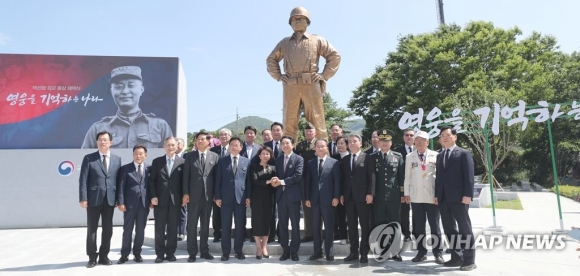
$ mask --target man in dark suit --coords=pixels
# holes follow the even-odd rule
[[[264,146],[270,147],[274,153],[274,157],[270,160],[271,161],[267,164],[275,166],[275,162],[276,158],[283,155],[283,153],[280,147],[280,141],[284,134],[284,128],[282,124],[278,122],[273,122],[270,127],[270,133],[272,140],[264,143]],[[277,234],[280,239],[279,228],[279,224],[277,228],[276,217],[277,214],[276,209],[277,203],[273,204],[272,216],[269,235],[268,242],[269,243],[275,242],[275,237]],[[274,197],[277,189],[273,189]]]
[[[345,205],[347,213],[348,228],[350,243],[350,253],[343,261],[351,261],[359,259],[359,242],[358,227],[357,223],[360,221],[361,232],[360,253],[360,263],[368,263],[368,253],[370,249],[369,243],[370,227],[371,219],[370,221],[375,185],[375,164],[370,154],[366,154],[360,150],[362,145],[360,135],[355,134],[350,136],[349,141],[349,147],[351,154],[343,158],[341,166],[342,182],[341,203]]]
[[[279,229],[280,243],[284,251],[279,261],[284,261],[290,258],[294,261],[299,261],[298,252],[300,245],[300,205],[303,196],[301,184],[304,165],[303,157],[293,153],[294,143],[294,139],[288,136],[283,136],[281,140],[281,147],[283,155],[277,157],[275,163],[277,176],[273,178],[272,186],[276,188],[276,200],[278,207]],[[289,219],[292,226],[292,237],[290,246],[289,247],[288,226]]]
[[[219,129],[219,138],[221,145],[213,147],[209,150],[219,155],[220,160],[223,156],[224,157],[229,155],[229,142],[231,138],[232,134],[231,130],[225,128]],[[216,243],[221,241],[222,233],[221,216],[221,212],[219,207],[213,202],[212,226],[214,230],[213,236],[214,236],[213,242]]]
[[[437,158],[437,163],[435,185],[435,204],[439,206],[444,232],[450,244],[451,254],[451,259],[443,264],[447,267],[455,267],[459,266],[462,271],[470,271],[476,268],[475,259],[474,239],[471,222],[469,215],[469,205],[473,197],[474,181],[474,163],[473,158],[470,152],[456,145],[457,135],[456,130],[450,127],[446,127],[441,130],[440,140],[445,150],[440,153]],[[454,227],[457,222],[458,230]]]
[[[118,194],[117,198],[119,211],[124,212],[123,236],[122,240],[121,257],[116,264],[122,264],[128,261],[128,256],[131,251],[132,234],[135,228],[135,236],[133,248],[134,261],[140,263],[144,261],[141,255],[142,247],[144,240],[144,232],[147,222],[150,204],[147,188],[147,182],[150,165],[144,162],[147,156],[147,148],[142,145],[137,145],[133,147],[133,162],[127,164],[121,167],[118,173],[117,188]]]
[[[232,215],[233,215],[235,224],[234,245],[234,249],[236,258],[241,260],[246,258],[242,252],[245,230],[244,223],[246,207],[250,205],[251,187],[249,180],[249,171],[250,159],[239,155],[242,148],[242,140],[236,136],[230,139],[230,155],[222,158],[219,161],[216,170],[215,193],[216,203],[221,210],[222,225],[224,229],[231,229]],[[228,261],[231,250],[231,231],[223,231],[221,244],[222,254],[221,261]]]
[[[338,137],[343,136],[343,130],[341,125],[339,124],[332,124],[330,128],[331,139],[328,144],[328,149],[330,157],[331,156],[333,156],[338,153],[336,141]]]
[[[113,228],[112,222],[114,210],[116,203],[116,183],[118,170],[121,166],[121,157],[110,153],[110,148],[112,141],[112,136],[109,132],[103,131],[97,134],[95,138],[98,147],[98,151],[85,156],[82,163],[79,181],[79,198],[80,206],[87,209],[87,229],[86,250],[89,260],[85,267],[90,268],[95,267],[99,256],[99,264],[109,265],[113,264],[108,257]],[[96,238],[99,220],[102,219],[102,228],[101,245],[97,254]]]
[[[240,153],[240,155],[250,159],[251,162],[255,163],[259,163],[259,158],[257,157],[257,153],[260,148],[261,147],[257,144],[255,142],[257,130],[255,127],[251,126],[246,126],[244,130],[244,133],[245,141],[242,146],[242,150]]]
[[[371,138],[371,147],[365,151],[366,154],[370,154],[381,151],[380,150],[378,134],[378,131],[376,130],[372,133]]]
[[[308,162],[306,173],[305,204],[312,209],[312,221],[314,244],[314,253],[308,260],[315,260],[323,257],[322,252],[321,225],[320,221],[323,220],[325,229],[324,238],[326,259],[333,262],[334,258],[332,254],[334,230],[335,209],[339,202],[341,182],[340,167],[340,162],[328,156],[328,142],[324,139],[318,139],[315,143],[317,157]]]
[[[239,154],[249,159],[251,163],[259,164],[260,160],[257,154],[258,150],[259,152],[260,147],[255,141],[257,133],[257,129],[252,126],[246,126],[244,129],[244,135],[245,141],[242,146],[242,150]],[[255,241],[250,228],[250,233],[249,242],[255,242]],[[246,216],[244,219],[244,228],[246,228],[247,218]]]
[[[209,252],[208,238],[209,234],[209,223],[212,210],[214,195],[215,165],[217,165],[219,158],[217,154],[208,150],[210,137],[208,133],[204,132],[198,132],[195,137],[195,141],[197,150],[187,154],[184,162],[183,183],[183,205],[187,205],[188,209],[187,243],[188,257],[188,262],[195,262],[198,249],[197,239],[198,233],[197,225],[199,220],[201,226],[199,243],[201,258],[212,260],[213,256]]]
[[[410,204],[406,202],[401,202],[400,207],[400,214],[401,230],[404,237],[404,241],[407,242],[411,240],[410,221]],[[415,131],[411,129],[404,129],[404,135],[403,139],[405,144],[395,149],[395,151],[401,154],[404,161],[407,155],[416,149],[413,147]]]
[[[166,154],[153,160],[149,175],[148,176],[149,193],[151,197],[151,203],[154,207],[155,225],[155,252],[157,256],[154,263],[160,263],[164,261],[164,254],[169,262],[176,261],[175,252],[177,248],[177,228],[181,214],[182,200],[183,167],[184,159],[174,154],[177,148],[177,140],[173,137],[167,137],[165,141],[164,147]]]
[[[314,126],[310,123],[308,123],[304,130],[304,135],[305,139],[297,144],[295,151],[295,153],[299,155],[304,159],[304,163],[307,164],[311,160],[316,158],[315,148],[314,143],[314,139],[316,135],[316,130]],[[305,236],[301,240],[301,242],[309,242],[313,240],[312,227],[311,220],[312,222],[311,208],[305,204],[305,201],[303,201],[302,206],[305,232]],[[304,169],[302,185],[303,192],[306,193],[305,181],[308,168],[308,166],[305,166]]]

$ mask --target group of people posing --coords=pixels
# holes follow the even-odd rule
[[[412,262],[426,261],[425,228],[427,220],[436,242],[433,246],[435,261],[446,266],[460,266],[462,271],[476,269],[472,230],[468,212],[473,192],[473,159],[468,151],[455,145],[457,135],[453,128],[443,128],[439,142],[444,146],[441,153],[428,149],[429,137],[425,131],[404,130],[405,145],[391,151],[394,133],[389,130],[375,131],[371,140],[373,147],[362,152],[362,137],[357,134],[342,136],[342,126],[335,124],[330,127],[331,139],[316,138],[316,129],[310,124],[304,130],[305,141],[298,143],[291,136],[284,136],[284,126],[276,122],[262,132],[264,145],[254,143],[257,133],[256,128],[249,126],[244,129],[244,139],[233,137],[228,129],[219,130],[221,145],[210,148],[210,134],[198,132],[194,138],[195,149],[180,156],[176,154],[178,142],[174,137],[166,137],[164,145],[166,154],[154,159],[151,165],[145,163],[147,148],[137,144],[133,149],[133,162],[122,166],[120,158],[109,151],[112,135],[105,131],[98,133],[96,139],[99,150],[84,157],[81,169],[80,184],[80,205],[87,210],[87,240],[88,268],[99,264],[112,265],[108,257],[112,232],[112,217],[115,206],[124,213],[123,242],[119,264],[127,262],[132,249],[135,262],[142,262],[141,251],[149,208],[153,208],[155,219],[155,262],[174,261],[182,206],[187,208],[187,240],[188,262],[195,262],[197,257],[211,260],[208,241],[211,216],[214,230],[214,242],[221,242],[222,261],[228,261],[232,250],[232,217],[235,224],[233,235],[233,251],[237,259],[246,259],[242,251],[246,230],[246,208],[251,206],[251,234],[256,244],[256,259],[269,258],[267,245],[277,235],[283,251],[279,261],[297,260],[301,242],[314,241],[314,253],[308,260],[323,259],[334,261],[333,242],[338,239],[343,245],[350,241],[350,253],[343,261],[368,262],[370,232],[374,227],[394,222],[400,223],[405,241],[410,241],[409,208],[413,210],[412,234],[418,244],[418,252]],[[439,220],[441,220],[451,251],[451,259],[444,263]],[[96,237],[99,218],[102,218],[102,243],[97,254]],[[305,235],[301,240],[300,233],[301,206],[304,214]],[[402,262],[401,256],[396,252],[386,257]],[[132,232],[136,235],[132,247]]]

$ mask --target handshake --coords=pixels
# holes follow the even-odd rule
[[[281,185],[281,180],[277,177],[272,177],[271,179],[266,182],[266,184],[271,184],[273,188],[274,187],[277,187]]]

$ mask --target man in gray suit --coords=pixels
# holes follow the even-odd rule
[[[215,167],[219,159],[219,155],[209,150],[209,141],[211,138],[207,132],[198,132],[195,137],[195,142],[197,150],[187,154],[184,162],[183,185],[183,205],[188,207],[187,244],[187,248],[189,255],[188,262],[195,262],[198,249],[197,239],[198,231],[197,225],[199,220],[201,225],[200,236],[200,248],[201,253],[200,257],[209,260],[214,258],[209,252],[208,238],[209,234],[209,222],[213,204],[214,192]]]
[[[154,262],[159,263],[163,262],[164,258],[171,262],[176,261],[175,252],[177,248],[177,229],[181,212],[183,187],[182,189],[182,180],[184,159],[174,154],[177,148],[177,140],[173,137],[166,138],[164,147],[166,154],[153,160],[148,178],[149,192],[151,199],[151,203],[154,207],[155,225],[155,252],[157,256]]]
[[[113,228],[112,220],[116,201],[116,185],[117,173],[121,165],[121,158],[110,153],[110,148],[112,141],[112,134],[106,131],[98,132],[95,138],[99,151],[86,155],[83,159],[79,181],[79,196],[80,206],[87,209],[87,230],[86,251],[90,261],[86,265],[87,269],[96,266],[98,256],[99,258],[99,264],[109,265],[113,264],[108,257]],[[101,246],[97,254],[96,237],[99,221],[102,217],[102,229]]]
[[[147,156],[147,148],[142,145],[137,145],[133,147],[133,161],[121,167],[118,173],[118,177],[117,181],[118,187],[118,192],[117,201],[119,210],[124,213],[123,237],[122,240],[121,257],[116,264],[122,264],[128,261],[128,256],[131,251],[131,245],[133,229],[135,229],[135,236],[133,248],[134,261],[140,263],[144,261],[141,255],[142,247],[144,240],[144,232],[147,222],[150,204],[147,189],[147,175],[151,166],[144,162]]]

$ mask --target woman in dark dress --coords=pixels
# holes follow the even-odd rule
[[[256,244],[256,259],[269,258],[267,246],[274,199],[273,196],[273,188],[271,185],[271,180],[276,174],[275,166],[267,164],[273,157],[273,152],[268,146],[263,146],[257,153],[260,160],[260,164],[251,164],[250,172],[252,188],[251,201],[251,210],[252,214],[251,218],[252,232],[254,236]]]

